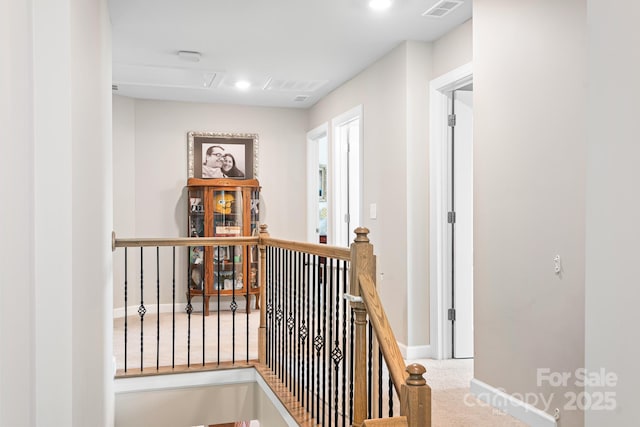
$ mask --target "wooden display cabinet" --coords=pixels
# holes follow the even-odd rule
[[[260,188],[258,180],[214,179],[189,178],[188,183],[188,232],[190,237],[233,237],[250,236],[257,232],[259,224],[259,196]],[[189,247],[188,290],[188,298],[202,297],[204,301],[204,314],[209,315],[209,300],[211,296],[247,296],[246,307],[250,311],[250,296],[255,295],[255,308],[259,303],[259,283],[257,275],[259,260],[257,246],[233,246]]]

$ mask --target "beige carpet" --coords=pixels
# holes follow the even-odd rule
[[[432,427],[492,427],[515,426],[528,426],[509,415],[497,410],[478,400],[470,394],[469,384],[473,376],[473,359],[459,359],[441,360],[424,359],[411,361],[409,363],[421,363],[427,370],[425,377],[432,390]]]
[[[432,390],[432,427],[483,427],[525,426],[527,425],[506,414],[500,412],[475,399],[469,392],[469,385],[473,375],[473,359],[451,360],[439,360],[424,359],[407,362],[422,364],[427,370],[425,377]],[[230,311],[223,311],[219,318],[215,311],[205,318],[205,362],[231,361],[234,356],[237,363],[247,359],[247,343],[246,339],[247,319],[249,323],[249,340],[248,355],[249,359],[257,359],[257,331],[259,324],[259,311],[254,311],[247,317],[245,312],[237,311],[234,317]],[[184,312],[176,313],[175,328],[175,365],[187,365],[187,348],[190,339],[190,365],[202,364],[203,336],[202,338],[203,318],[200,312],[191,315],[191,337],[187,333],[188,317]],[[144,320],[143,366],[146,371],[155,369],[157,358],[157,314],[146,314]],[[127,368],[129,373],[140,371],[140,320],[137,314],[128,317],[127,328],[128,341],[127,348]],[[172,362],[172,350],[173,322],[171,313],[165,313],[160,315],[159,366],[170,366]],[[124,318],[116,318],[114,322],[114,351],[118,370],[124,369]],[[218,346],[218,330],[220,330],[220,342]],[[235,344],[233,333],[235,321]]]
[[[258,359],[257,349],[259,320],[260,312],[254,310],[248,317],[244,311],[237,311],[234,317],[230,311],[223,311],[220,317],[214,311],[204,318],[205,337],[203,341],[203,317],[200,312],[191,314],[190,334],[188,334],[189,317],[183,312],[176,313],[174,328],[173,313],[160,313],[160,337],[158,346],[157,331],[157,314],[146,314],[142,326],[138,315],[128,316],[127,327],[127,371],[140,370],[141,360],[144,368],[156,368],[157,358],[160,366],[185,365],[203,364],[203,343],[204,341],[204,363],[213,363],[231,361],[245,361],[248,355],[249,360]],[[115,318],[114,323],[114,353],[118,370],[124,369],[125,337],[124,318]],[[247,319],[249,323],[249,345],[247,353]],[[141,329],[143,333],[142,357],[140,342]],[[174,329],[175,331],[175,348],[173,343]],[[159,358],[156,354],[159,346]]]

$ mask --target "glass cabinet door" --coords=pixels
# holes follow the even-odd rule
[[[205,237],[205,218],[204,193],[202,189],[189,189],[189,201],[188,224],[190,237]],[[193,247],[189,247],[189,266],[188,277],[189,289],[199,291],[203,291],[205,282],[204,259],[205,252],[204,247],[198,246]]]
[[[214,190],[213,195],[213,237],[239,237],[244,235],[243,225],[243,195],[241,190]],[[222,290],[229,291],[243,289],[244,285],[243,260],[243,246],[220,246],[214,248],[213,264],[214,270],[213,286],[214,290]]]

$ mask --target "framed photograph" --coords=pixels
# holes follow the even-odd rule
[[[319,202],[323,202],[327,201],[326,188],[327,190],[327,170],[326,165],[320,165],[319,168]]]
[[[188,132],[188,178],[219,178],[242,179],[257,179],[258,134],[250,134],[196,132]]]

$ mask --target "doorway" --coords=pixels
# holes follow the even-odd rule
[[[430,336],[431,357],[440,359],[473,357],[473,202],[472,97],[472,64],[467,64],[431,81],[430,86],[430,209]]]

